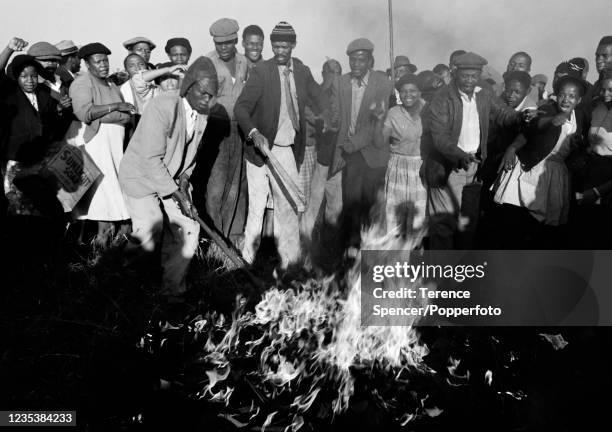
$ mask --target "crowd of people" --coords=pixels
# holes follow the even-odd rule
[[[30,43],[14,36],[0,55],[0,135],[7,229],[19,243],[64,235],[66,225],[82,220],[95,222],[94,243],[103,248],[118,236],[129,239],[123,250],[128,264],[161,250],[162,290],[166,295],[180,297],[185,290],[185,273],[201,236],[196,216],[201,216],[240,250],[247,263],[253,261],[263,236],[275,238],[282,269],[298,262],[313,242],[335,242],[349,255],[359,248],[362,228],[373,223],[383,224],[389,236],[422,235],[422,247],[432,249],[499,249],[610,248],[612,231],[607,223],[612,214],[612,35],[602,38],[596,48],[597,82],[587,82],[589,63],[584,57],[562,61],[554,72],[550,93],[545,74],[530,75],[532,59],[526,51],[511,55],[504,75],[497,74],[484,58],[473,52],[453,51],[448,62],[420,72],[408,57],[400,54],[387,72],[375,70],[373,43],[363,37],[350,42],[346,50],[350,71],[343,73],[339,60],[329,59],[322,66],[322,83],[316,83],[308,66],[292,55],[298,38],[291,24],[280,21],[269,35],[273,57],[265,61],[261,56],[267,37],[258,25],[248,25],[241,33],[237,21],[223,17],[209,27],[215,50],[191,62],[192,48],[188,38],[170,38],[165,45],[168,62],[153,65],[148,61],[157,44],[143,36],[125,41],[124,72],[110,74],[108,48],[98,41],[78,47],[71,41]],[[77,146],[89,155],[102,174],[69,214],[54,200],[58,188],[44,168],[51,155],[64,145]],[[333,235],[313,237],[316,227]]]

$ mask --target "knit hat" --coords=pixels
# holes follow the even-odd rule
[[[213,38],[213,41],[217,43],[232,41],[238,39],[238,34],[239,26],[237,21],[233,19],[227,18],[221,18],[212,24],[209,29],[210,34]]]
[[[546,75],[542,74],[537,74],[532,77],[532,84],[538,83],[542,83],[546,85],[548,81],[548,77]]]
[[[358,38],[349,43],[347,47],[346,54],[349,55],[353,52],[362,50],[369,51],[374,51],[374,44],[369,40],[365,38]]]
[[[56,44],[55,47],[59,50],[62,57],[70,56],[75,54],[78,53],[78,48],[74,43],[72,40],[62,40],[62,41]]]
[[[184,97],[192,85],[198,81],[204,81],[205,83],[206,91],[213,96],[217,96],[218,84],[218,79],[215,67],[212,61],[207,57],[201,56],[195,60],[191,66],[187,70],[183,79],[180,90],[180,96]]]
[[[79,49],[78,55],[80,59],[84,59],[92,55],[97,54],[103,54],[110,55],[111,51],[107,47],[100,43],[96,42],[94,43],[86,44]]]
[[[274,28],[271,33],[270,38],[271,42],[283,42],[296,43],[296,35],[295,31],[291,25],[284,21],[280,21]]]
[[[124,47],[129,50],[135,45],[139,43],[146,43],[149,45],[150,49],[151,50],[155,49],[156,45],[149,39],[145,37],[140,36],[129,39],[122,43]]]
[[[530,87],[532,80],[530,76],[527,72],[521,71],[508,71],[503,74],[503,78],[506,85],[508,85],[511,81],[515,80],[520,82],[524,87],[528,89]]]
[[[42,42],[38,42],[34,44],[28,49],[27,54],[39,60],[61,60],[61,52],[55,46],[48,42]]]
[[[14,57],[12,61],[9,65],[7,69],[7,75],[15,80],[16,80],[24,69],[29,66],[33,66],[37,71],[40,75],[43,71],[43,69],[39,62],[33,57],[25,54],[21,54]]]
[[[172,38],[167,41],[165,48],[165,52],[170,55],[170,49],[175,46],[185,46],[190,54],[192,52],[192,48],[188,39],[180,37],[175,37],[177,38]]]

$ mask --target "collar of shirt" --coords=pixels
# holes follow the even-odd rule
[[[186,118],[187,136],[190,137],[192,136],[195,130],[195,126],[198,113],[194,110],[192,108],[186,98],[182,98],[185,111]]]
[[[467,94],[458,89],[459,94],[463,102],[469,103],[474,100],[475,100],[475,95],[481,91],[482,89],[481,87],[477,86],[476,86],[473,93],[472,98],[469,98]]]
[[[370,70],[368,70],[365,75],[361,78],[353,77],[351,79],[351,83],[356,85],[358,86],[362,86],[359,84],[362,84],[367,87],[370,75]]]
[[[281,74],[283,74],[285,70],[287,70],[292,74],[294,73],[292,60],[290,59],[287,64],[283,65],[278,65],[278,69]]]
[[[38,111],[38,107],[37,98],[35,93],[31,93],[23,92],[35,110]]]

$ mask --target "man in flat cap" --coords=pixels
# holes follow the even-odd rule
[[[38,61],[43,67],[45,74],[39,76],[39,82],[47,86],[51,92],[51,97],[58,101],[59,107],[68,113],[72,108],[72,102],[68,94],[68,87],[62,83],[61,79],[56,73],[61,57],[60,51],[53,45],[47,42],[42,41],[31,45],[27,53]]]
[[[274,215],[274,233],[283,269],[300,258],[299,217],[280,185],[267,167],[260,149],[268,148],[297,185],[299,179],[298,171],[304,158],[306,133],[305,103],[312,100],[314,114],[319,114],[323,108],[320,86],[314,81],[310,69],[291,55],[296,45],[296,34],[292,26],[284,21],[274,27],[270,37],[274,57],[262,63],[252,70],[248,81],[236,103],[234,110],[235,117],[251,144],[246,147],[245,152],[249,202],[244,244],[242,251],[245,259],[252,263],[260,241],[264,214],[269,194],[273,197]]]
[[[243,231],[246,222],[247,200],[246,175],[244,167],[243,144],[234,115],[234,106],[244,87],[248,72],[248,62],[245,56],[237,52],[238,34],[239,27],[236,20],[228,18],[223,18],[215,21],[209,29],[215,45],[215,50],[207,54],[215,66],[219,82],[217,97],[217,103],[223,106],[229,114],[230,132],[218,149],[206,148],[206,158],[214,161],[206,187],[206,212],[212,218],[216,228],[231,240],[236,246],[241,247]]]
[[[60,78],[63,84],[68,88],[76,76],[76,75],[80,70],[80,60],[78,56],[78,47],[70,40],[63,40],[54,46],[60,51],[61,56],[60,63],[56,71],[56,73]]]
[[[173,64],[180,64],[187,65],[189,61],[192,51],[191,45],[188,39],[181,37],[176,37],[168,40],[165,47],[165,51]]]
[[[151,52],[155,49],[156,45],[149,39],[142,36],[138,36],[123,42],[123,46],[131,53],[137,54],[144,59],[145,63],[149,65],[149,69],[154,69],[154,67],[149,63],[151,54]]]
[[[168,297],[169,301],[178,300],[186,290],[185,273],[198,244],[199,224],[192,219],[195,214],[190,195],[190,176],[193,170],[199,146],[209,129],[209,114],[213,106],[218,84],[215,68],[210,59],[201,56],[188,69],[181,84],[180,95],[162,95],[151,100],[146,107],[136,130],[128,145],[119,170],[119,179],[132,222],[131,240],[126,249],[127,256],[152,255],[156,248],[161,245],[162,275],[162,294]]]
[[[383,121],[388,109],[388,102],[393,92],[393,85],[384,73],[371,69],[374,45],[367,39],[361,38],[353,41],[348,45],[346,52],[349,58],[350,71],[339,78],[338,87],[332,107],[337,107],[339,123],[335,149],[329,173],[331,181],[342,185],[342,222],[344,238],[349,247],[359,247],[361,226],[370,222],[370,211],[377,200],[377,194],[383,183],[389,156],[389,147],[377,148],[373,134],[381,117]]]
[[[429,232],[431,249],[468,249],[473,247],[476,225],[478,219],[481,184],[479,177],[479,164],[487,158],[487,143],[490,119],[502,127],[519,126],[523,118],[520,114],[504,104],[490,91],[477,85],[481,79],[482,67],[488,63],[483,57],[471,52],[454,57],[455,71],[451,83],[439,90],[423,114],[425,123],[422,150],[424,161],[421,171],[421,176],[426,186],[428,194],[428,211],[430,215]],[[459,227],[460,216],[467,217],[468,225],[458,232]]]

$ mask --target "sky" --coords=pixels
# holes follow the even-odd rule
[[[191,0],[105,0],[98,2],[79,0],[32,0],[21,2],[5,0],[5,13],[0,37],[7,41],[13,36],[21,37],[31,43],[44,40],[55,44],[63,39],[71,39],[78,45],[96,41],[106,44],[114,54],[110,58],[113,71],[121,66],[126,52],[120,43],[134,36],[146,36],[158,44],[152,55],[152,63],[168,61],[163,48],[168,38],[182,36],[190,39],[193,49],[192,59],[215,49],[208,29],[217,18],[228,17],[236,19],[242,29],[250,24],[258,24],[266,34],[264,57],[270,58],[269,33],[278,21],[288,21],[297,32],[297,45],[293,55],[310,67],[316,79],[320,79],[321,64],[328,58],[337,58],[348,72],[346,47],[351,40],[364,36],[374,43],[375,69],[383,70],[389,67],[389,39],[388,0]],[[438,63],[448,63],[449,54],[456,49],[473,51],[485,57],[496,70],[503,72],[512,53],[525,50],[533,56],[532,74],[543,73],[551,77],[558,62],[574,57],[585,57],[592,64],[589,81],[595,81],[594,54],[597,43],[603,35],[612,34],[610,0],[456,0],[393,0],[394,53],[407,55],[420,70],[431,69]]]

